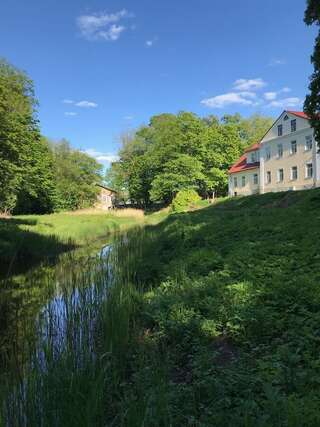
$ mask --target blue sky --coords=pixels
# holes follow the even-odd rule
[[[0,4],[0,54],[16,66],[25,70],[35,82],[36,94],[40,102],[39,117],[43,134],[54,139],[65,137],[76,147],[85,150],[106,164],[117,153],[119,136],[122,132],[148,122],[150,116],[164,112],[192,111],[200,115],[233,113],[238,112],[246,116],[256,112],[276,116],[285,108],[300,110],[307,90],[308,78],[312,71],[310,59],[316,31],[302,22],[306,0],[231,0],[227,2],[219,0],[116,0],[2,0]]]

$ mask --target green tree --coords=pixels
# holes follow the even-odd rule
[[[35,187],[29,180],[34,180],[35,176],[32,170],[35,162],[35,152],[40,141],[40,134],[38,124],[35,115],[35,110],[37,103],[34,94],[33,83],[24,73],[10,65],[4,60],[0,60],[0,211],[10,212],[16,205],[19,190],[23,181],[26,188],[32,192],[36,198],[36,192]]]
[[[319,118],[320,110],[320,29],[315,41],[314,51],[311,59],[314,69],[313,75],[311,75],[309,88],[310,92],[306,97],[304,105],[304,111],[310,116],[310,125],[314,128],[315,138],[320,149],[320,122]],[[319,0],[307,0],[307,7],[305,13],[305,23],[308,25],[313,25],[320,26],[320,11]]]
[[[99,189],[96,184],[101,183],[102,177],[102,167],[94,158],[78,150],[72,149],[68,141],[62,139],[60,142],[51,144],[52,148],[55,168],[56,194],[56,210],[73,210],[93,206],[96,201]]]

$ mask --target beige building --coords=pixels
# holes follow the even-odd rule
[[[307,117],[303,112],[284,111],[265,135],[260,142],[247,149],[243,155],[229,170],[229,195],[231,196],[304,189],[320,186],[320,159],[314,139],[314,134]]]
[[[96,206],[102,209],[104,209],[108,210],[113,208],[115,204],[116,196],[117,193],[113,190],[105,186],[98,184],[100,191],[97,198],[97,202]]]

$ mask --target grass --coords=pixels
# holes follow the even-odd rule
[[[35,363],[39,350],[34,355],[32,368],[14,388],[4,388],[3,425],[94,426],[163,426],[316,427],[320,425],[320,366],[319,361],[320,339],[320,257],[319,252],[320,226],[320,189],[307,191],[270,194],[221,201],[205,209],[170,216],[158,224],[131,230],[118,238],[106,264],[70,276],[71,284],[65,288],[66,304],[70,304],[67,289],[86,288],[95,282],[100,290],[107,289],[106,297],[90,299],[83,294],[83,304],[72,306],[63,313],[70,328],[58,352],[52,349],[54,333],[49,346],[43,341],[39,348],[45,348],[45,364]],[[43,323],[51,326],[57,323],[53,315]]]
[[[96,240],[107,237],[112,233],[143,222],[143,216],[140,211],[126,209],[122,212],[107,213],[95,210],[83,212],[69,213],[62,213],[47,215],[37,215],[17,216],[10,218],[0,218],[0,271],[6,274],[10,270],[15,271],[20,268],[23,271],[47,258],[54,258],[61,253],[80,246],[85,246]]]

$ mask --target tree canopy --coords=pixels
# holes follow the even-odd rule
[[[310,78],[309,88],[310,92],[306,97],[304,105],[304,110],[310,117],[311,126],[314,127],[315,137],[319,147],[320,145],[320,122],[319,118],[320,110],[320,28],[315,41],[314,51],[311,57],[311,61],[313,65],[314,69],[313,73]],[[313,25],[320,26],[320,11],[319,0],[307,0],[307,7],[305,13],[305,23],[308,25]]]
[[[153,202],[170,203],[178,192],[187,188],[194,188],[203,198],[209,195],[214,191],[219,194],[225,194],[228,180],[228,169],[246,147],[259,140],[272,123],[272,119],[258,115],[245,119],[238,114],[225,116],[220,120],[214,116],[203,118],[189,112],[181,112],[176,115],[167,113],[151,117],[148,125],[142,127],[135,132],[124,136],[119,154],[119,161],[112,164],[111,168],[107,173],[107,182],[113,187],[127,194],[132,202],[146,206]]]
[[[37,102],[34,93],[33,81],[23,72],[17,69],[4,60],[0,60],[0,212],[29,213],[48,213],[62,209],[75,209],[92,205],[96,199],[97,190],[96,183],[101,182],[101,165],[94,159],[82,152],[72,149],[66,141],[55,144],[49,143],[47,139],[41,136],[36,112]]]

